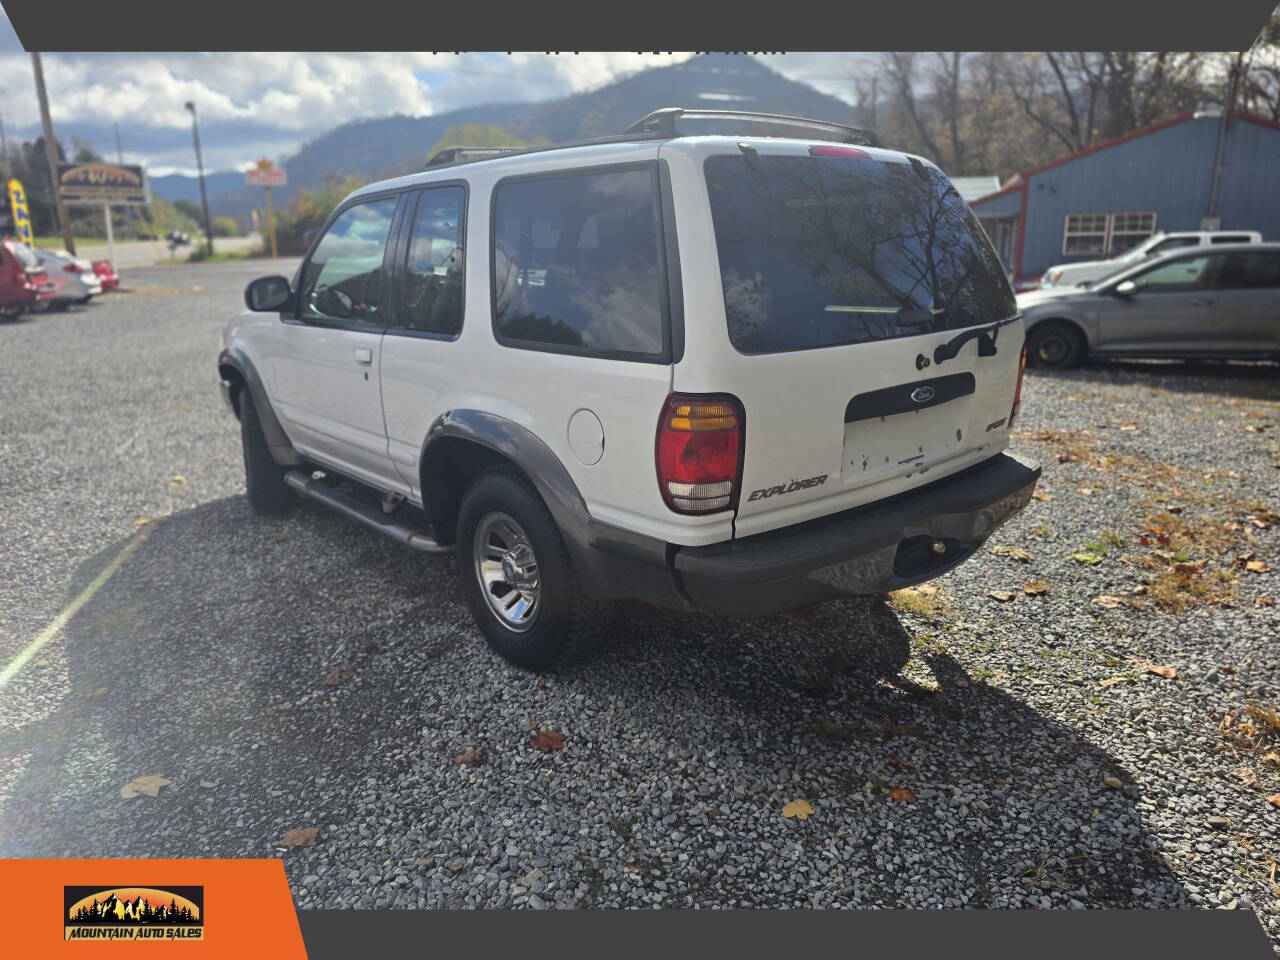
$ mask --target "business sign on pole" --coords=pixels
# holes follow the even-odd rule
[[[252,187],[284,187],[287,183],[286,171],[282,168],[271,167],[267,168],[258,167],[246,170],[246,185]]]
[[[8,182],[8,196],[13,219],[15,236],[22,242],[29,247],[33,246],[33,237],[25,191],[20,181],[12,177]]]
[[[150,201],[149,187],[144,169],[141,165],[115,164],[96,162],[62,162],[58,164],[59,192],[62,202],[77,205],[147,205]]]

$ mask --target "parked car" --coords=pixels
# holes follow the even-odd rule
[[[55,292],[48,302],[49,309],[65,309],[72,303],[88,303],[92,297],[102,292],[102,285],[89,260],[76,257],[65,250],[55,250],[35,249],[35,254],[56,285]]]
[[[1029,362],[1048,367],[1068,367],[1088,357],[1121,356],[1125,357],[1280,359],[1280,242],[1195,247],[1160,256],[1115,274],[1087,288],[1063,288],[1019,295],[1018,304],[1024,315]]]
[[[995,529],[1028,504],[1040,467],[1004,452],[1019,403],[1024,341],[1012,292],[982,228],[941,171],[928,161],[883,148],[867,133],[812,121],[769,121],[786,136],[681,136],[708,112],[671,110],[654,113],[619,137],[446,164],[356,190],[334,211],[293,278],[262,277],[246,287],[247,312],[228,323],[218,364],[224,395],[240,422],[249,502],[258,512],[279,512],[301,493],[427,554],[453,554],[475,621],[493,649],[516,664],[539,669],[581,654],[595,635],[582,621],[595,602],[629,597],[676,609],[756,618],[842,596],[880,593],[940,576],[973,554]],[[760,116],[715,112],[727,124]]]
[[[34,308],[52,296],[54,288],[36,255],[22,243],[7,240],[0,244],[0,317],[11,318]]]
[[[119,289],[120,279],[111,262],[105,259],[92,262],[92,267],[95,274],[99,279],[103,292]]]
[[[1187,231],[1171,233],[1156,233],[1138,245],[1109,259],[1077,262],[1051,266],[1042,274],[1040,289],[1077,286],[1082,283],[1096,281],[1148,259],[1186,247],[1235,243],[1254,243],[1262,241],[1262,235],[1255,231]]]
[[[170,246],[175,247],[189,244],[190,242],[188,235],[175,229],[170,231],[166,234],[166,239]]]

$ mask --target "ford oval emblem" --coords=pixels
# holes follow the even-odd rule
[[[934,399],[936,392],[934,388],[926,385],[918,387],[910,394],[910,398],[917,403],[926,403]]]

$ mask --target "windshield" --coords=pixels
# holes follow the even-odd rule
[[[873,341],[966,327],[1011,317],[1018,309],[997,257],[975,217],[944,176],[925,164],[876,159],[867,154],[840,157],[752,156],[752,166],[741,153],[708,157],[705,167],[731,342],[743,353],[767,353]]]
[[[1152,248],[1162,239],[1162,235],[1156,235],[1129,250],[1113,258],[1113,264],[1132,264],[1145,257]]]

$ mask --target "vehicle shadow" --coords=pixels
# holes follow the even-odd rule
[[[1029,366],[1026,373],[1029,378],[1043,378],[1068,382],[1145,386],[1178,393],[1222,395],[1249,399],[1280,400],[1280,364],[1261,362],[1238,362],[1195,360],[1145,361],[1097,360],[1064,371]]]
[[[660,830],[700,837],[674,890],[703,903],[782,905],[805,893],[782,895],[770,886],[765,846],[808,868],[846,872],[846,904],[918,905],[922,888],[973,906],[1035,902],[1042,894],[1113,907],[1184,905],[1186,896],[1141,823],[1134,780],[1113,757],[1009,694],[982,682],[934,638],[913,636],[879,598],[828,604],[794,618],[741,623],[627,606],[595,624],[607,641],[597,657],[540,681],[493,658],[473,628],[449,558],[424,558],[311,505],[275,521],[253,517],[242,497],[228,497],[160,519],[126,562],[65,626],[60,639],[0,693],[0,710],[25,717],[0,742],[0,856],[274,856],[288,828],[376,820],[390,850],[409,849],[446,799],[467,804],[468,788],[450,758],[467,746],[486,745],[493,757],[481,772],[513,797],[530,791],[539,801],[516,815],[586,825],[608,838],[610,820],[651,818],[656,800],[647,792],[600,810],[601,791],[581,788],[613,776],[621,787],[647,791],[669,773],[671,795]],[[527,748],[530,718],[567,731],[569,748],[544,759]],[[473,812],[478,850],[514,815],[477,802]],[[69,590],[73,597],[119,552],[124,540],[83,564]],[[119,794],[131,779],[154,773],[172,781],[156,798]],[[806,795],[819,812],[805,823],[780,820],[781,806]],[[452,876],[437,870],[426,889],[450,904]],[[301,851],[286,862],[296,890],[309,862]],[[411,889],[389,893],[392,905],[415,905]],[[724,857],[746,865],[725,884]],[[629,849],[621,859],[661,856],[662,850]],[[528,843],[551,843],[545,833],[529,828]],[[911,790],[913,802],[896,802],[892,789]],[[349,905],[363,892],[354,880]]]

